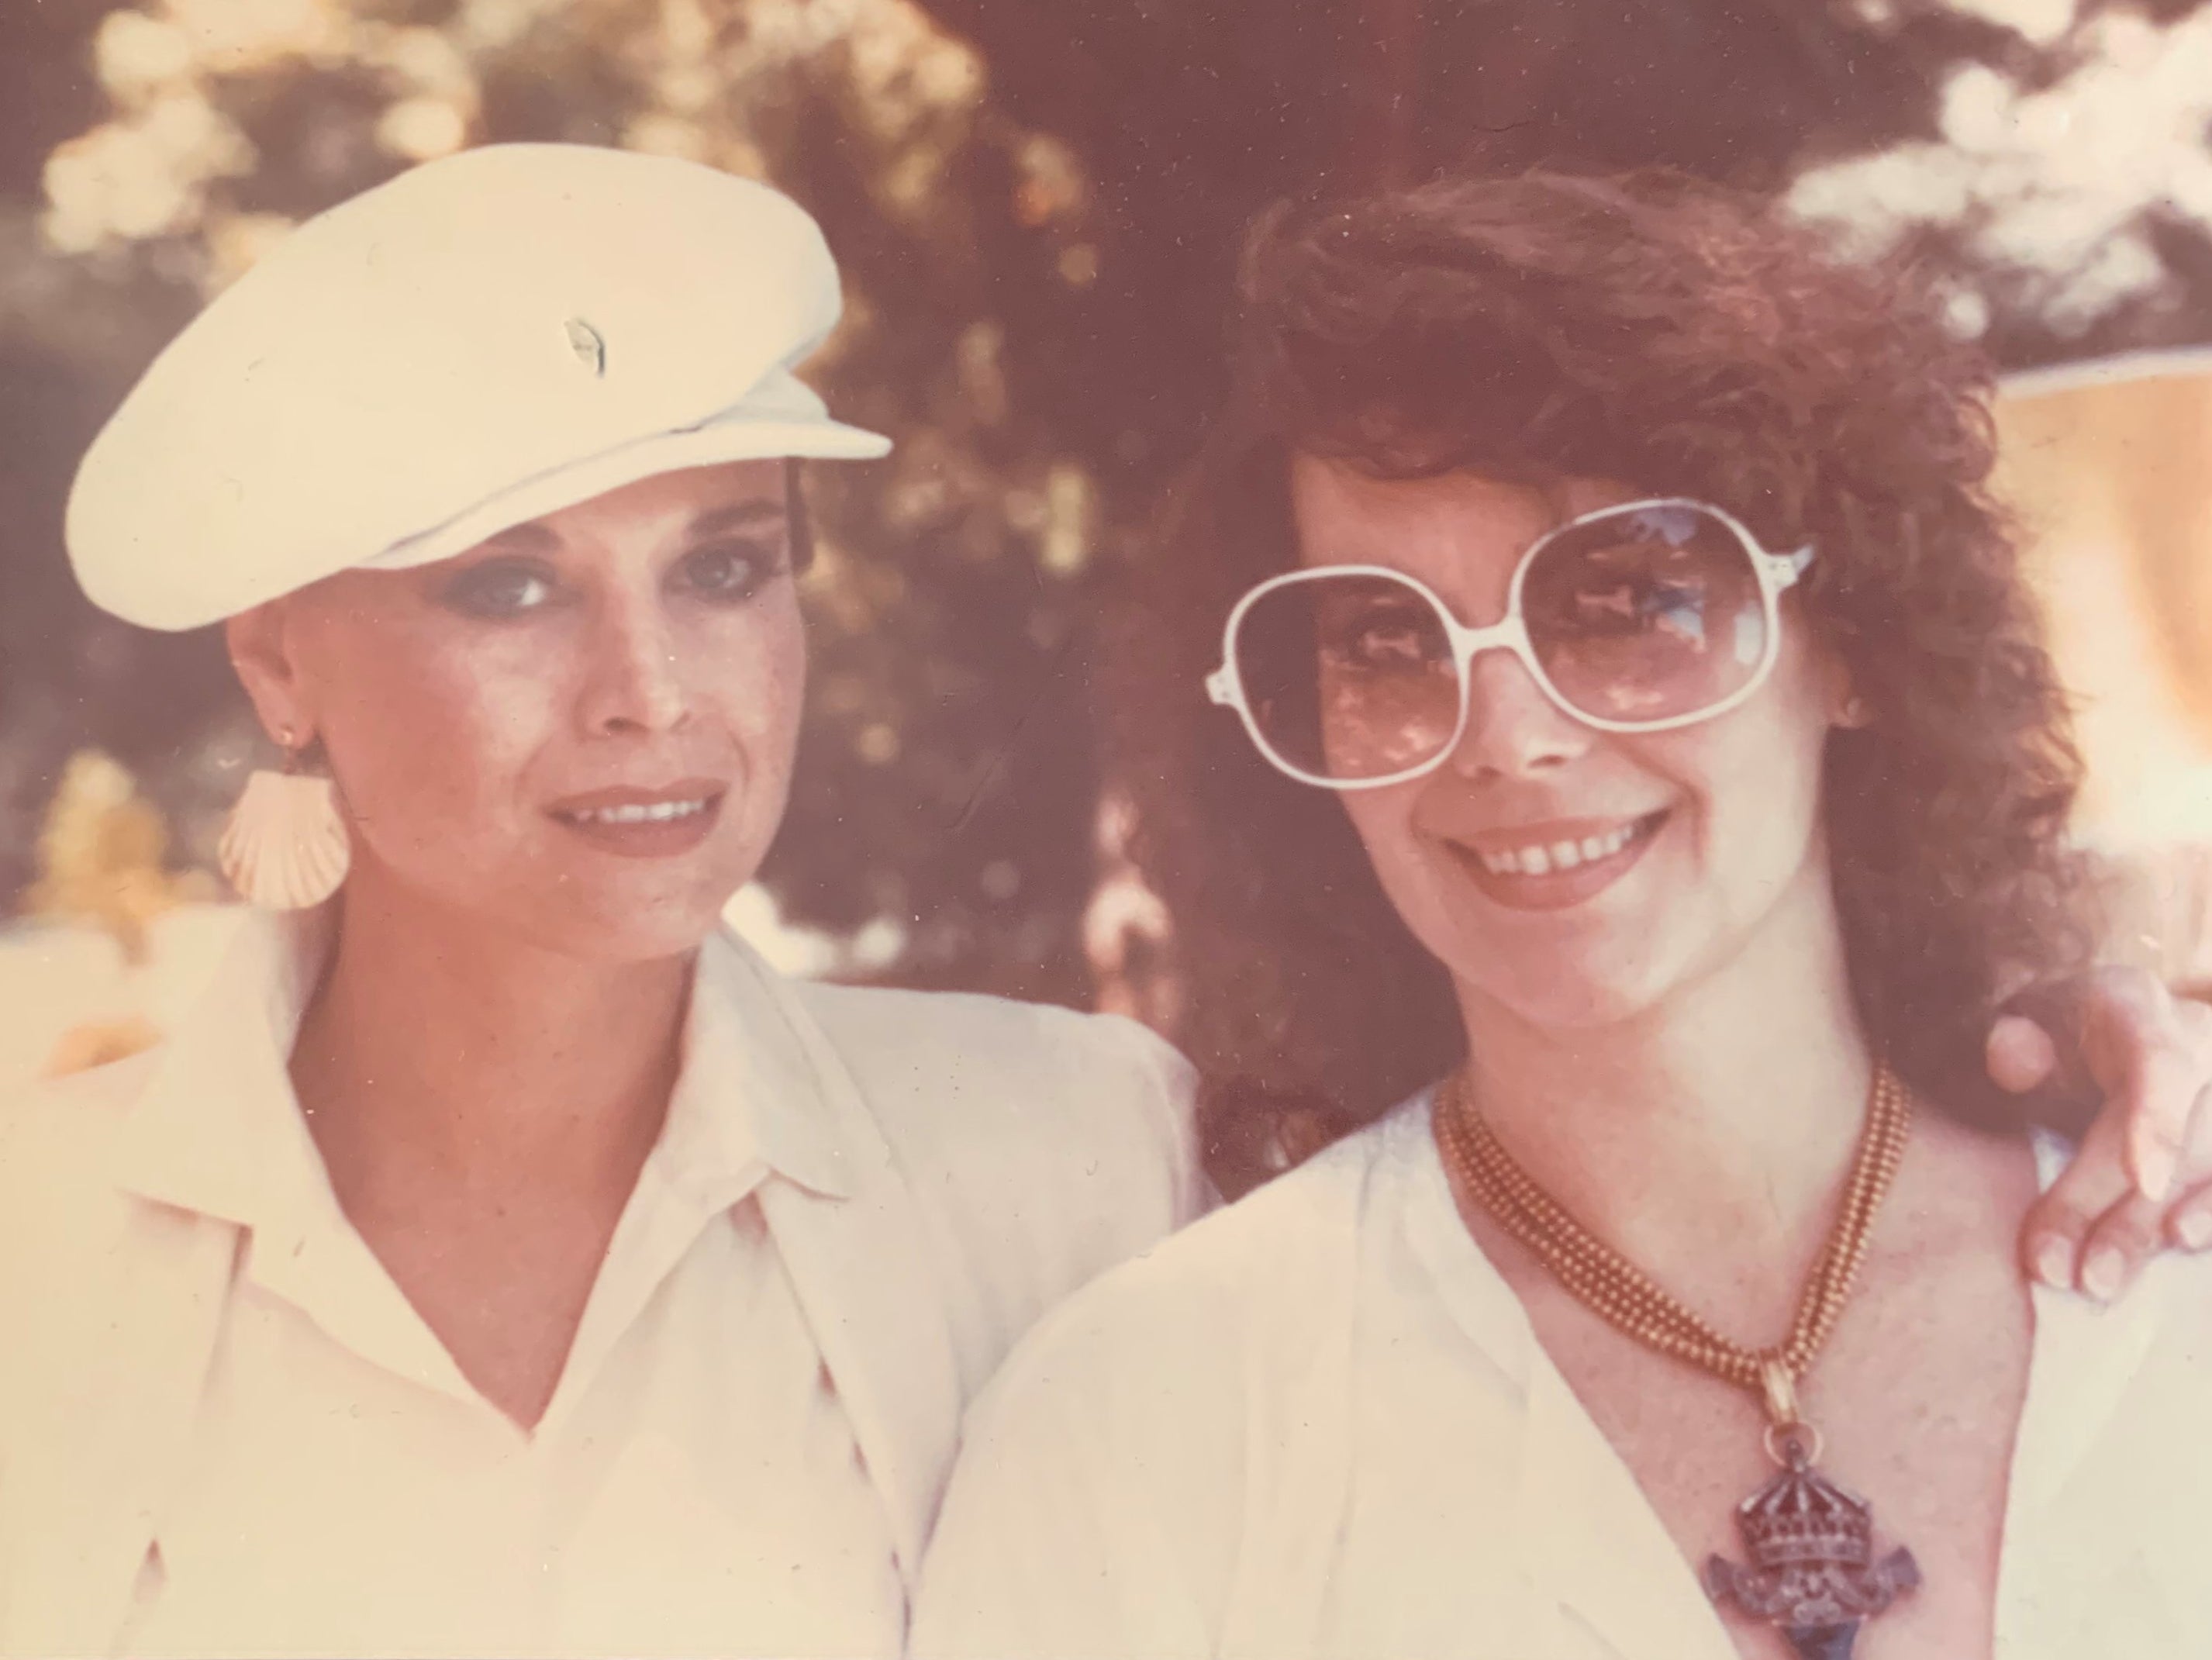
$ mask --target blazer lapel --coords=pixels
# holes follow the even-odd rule
[[[847,1164],[842,1197],[775,1180],[762,1189],[760,1201],[872,1481],[887,1506],[899,1568],[912,1590],[957,1443],[963,1397],[944,1299],[958,1291],[933,1271],[921,1209],[848,1068],[788,986],[732,939],[711,945],[709,964],[743,1011],[745,1054],[735,1058],[749,1088],[778,1091],[823,1116]]]
[[[42,1368],[55,1384],[32,1407],[0,1477],[0,1653],[57,1655],[112,1651],[161,1511],[185,1458],[234,1274],[240,1231],[229,1224],[136,1200],[134,1214],[111,1283],[86,1288],[66,1331],[50,1332]]]

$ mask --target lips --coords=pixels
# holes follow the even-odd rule
[[[550,806],[548,814],[557,824],[593,846],[624,856],[647,858],[672,856],[692,850],[706,840],[717,822],[728,785],[714,780],[686,780],[656,788],[616,787],[568,797]]]
[[[1663,811],[1633,818],[1557,820],[1528,824],[1444,842],[1455,860],[1487,897],[1510,909],[1534,910],[1562,909],[1584,902],[1613,885],[1640,860],[1665,823],[1668,814]]]

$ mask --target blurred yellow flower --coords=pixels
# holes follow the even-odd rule
[[[27,911],[52,921],[94,924],[116,939],[131,964],[144,961],[148,927],[155,918],[186,898],[207,897],[205,879],[178,878],[165,869],[169,830],[159,811],[138,795],[131,775],[106,754],[87,750],[70,757],[46,815],[37,845],[40,872],[27,897]]]

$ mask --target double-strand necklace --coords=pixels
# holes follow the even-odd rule
[[[1737,1506],[1737,1523],[1750,1566],[1712,1555],[1704,1581],[1712,1599],[1778,1627],[1801,1660],[1849,1660],[1860,1625],[1920,1584],[1917,1563],[1902,1547],[1875,1561],[1871,1506],[1818,1471],[1821,1438],[1801,1414],[1796,1388],[1819,1354],[1849,1298],[1865,1254],[1872,1222],[1898,1167],[1910,1128],[1911,1095],[1886,1065],[1877,1065],[1863,1128],[1838,1216],[1781,1343],[1753,1350],[1726,1338],[1584,1226],[1511,1158],[1475,1105],[1464,1072],[1449,1078],[1439,1093],[1436,1116],[1437,1145],[1458,1188],[1480,1203],[1584,1305],[1634,1340],[1757,1395],[1767,1414],[1764,1445],[1782,1472]]]

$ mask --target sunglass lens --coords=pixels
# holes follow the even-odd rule
[[[1549,681],[1570,706],[1596,719],[1630,723],[1666,721],[1716,708],[1753,681],[1770,650],[1766,606],[1752,550],[1728,522],[1702,508],[1673,503],[1627,508],[1593,517],[1565,530],[1545,546],[1526,572],[1522,604],[1531,646]]]
[[[1453,741],[1459,719],[1460,688],[1446,628],[1433,603],[1417,587],[1388,576],[1330,572],[1268,590],[1248,607],[1231,647],[1245,698],[1263,743],[1279,762],[1310,775],[1349,782],[1389,777],[1431,761]]]

